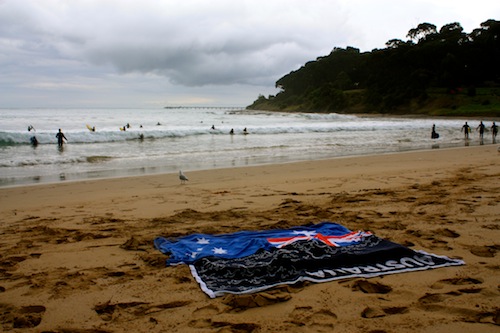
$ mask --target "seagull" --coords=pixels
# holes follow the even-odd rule
[[[188,179],[183,173],[182,170],[179,170],[179,179],[181,180],[181,184],[182,184],[186,183],[184,182],[189,180]]]

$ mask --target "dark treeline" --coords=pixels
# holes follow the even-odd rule
[[[384,112],[393,113],[413,111],[419,112],[432,101],[441,100],[442,104],[436,103],[434,107],[441,108],[458,109],[462,100],[455,96],[463,96],[480,105],[489,106],[488,110],[496,109],[496,113],[500,104],[500,21],[490,20],[483,22],[480,27],[467,34],[459,23],[452,23],[445,25],[438,30],[434,24],[423,23],[408,32],[408,41],[396,39],[389,40],[384,48],[362,53],[355,47],[336,48],[328,55],[309,62],[279,79],[275,85],[282,90],[275,96],[265,97],[261,95],[249,108],[255,109],[326,112]],[[482,100],[472,98],[483,95]]]

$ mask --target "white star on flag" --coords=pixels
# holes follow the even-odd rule
[[[226,250],[222,248],[213,248],[212,251],[214,254],[227,254],[227,250]]]
[[[204,238],[197,238],[197,244],[209,244],[210,242],[210,240],[203,237]]]

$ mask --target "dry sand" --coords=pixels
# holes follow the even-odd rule
[[[190,182],[182,186],[176,174],[172,174],[42,185],[0,189],[0,306],[1,330],[9,332],[355,332],[500,332],[500,216],[500,156],[497,145],[481,146],[287,164],[192,172],[186,172]],[[370,230],[377,235],[419,250],[465,260],[467,265],[367,279],[360,279],[314,284],[310,283],[274,289],[249,296],[228,296],[211,299],[203,293],[184,265],[165,267],[165,256],[152,246],[155,236],[180,236],[195,232],[216,233],[291,227],[325,220],[340,223],[352,230]]]

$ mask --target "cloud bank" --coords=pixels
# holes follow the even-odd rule
[[[0,18],[4,29],[2,45],[22,58],[30,58],[32,63],[38,67],[49,66],[51,59],[63,62],[73,60],[100,66],[112,66],[122,73],[150,73],[167,77],[175,84],[190,86],[240,84],[262,84],[276,79],[276,76],[303,63],[304,58],[313,56],[313,52],[326,51],[337,41],[327,36],[334,36],[344,25],[342,11],[336,10],[331,1],[314,1],[308,5],[295,1],[279,1],[263,2],[259,5],[254,1],[28,1],[18,1],[3,2]],[[46,59],[31,58],[38,53],[42,53]],[[323,19],[327,12],[331,13],[327,20]]]
[[[145,0],[141,1],[133,0],[0,0],[0,65],[2,69],[0,80],[0,98],[9,101],[4,107],[30,97],[37,100],[67,99],[68,103],[86,103],[94,97],[106,105],[105,95],[116,99],[119,92],[125,93],[131,101],[134,95],[139,99],[174,100],[180,96],[217,103],[231,90],[249,105],[256,96],[256,88],[272,91],[275,81],[285,74],[298,68],[306,62],[327,54],[335,47],[355,46],[364,51],[384,47],[385,42],[393,38],[405,39],[407,31],[422,22],[429,22],[438,26],[457,21],[470,31],[489,18],[500,17],[500,5],[486,0],[484,6],[476,2],[472,9],[469,2],[444,0],[437,3],[425,0],[418,0],[407,3],[391,0],[316,0],[307,2],[300,0],[239,1],[229,0]],[[251,96],[243,94],[244,88]]]

